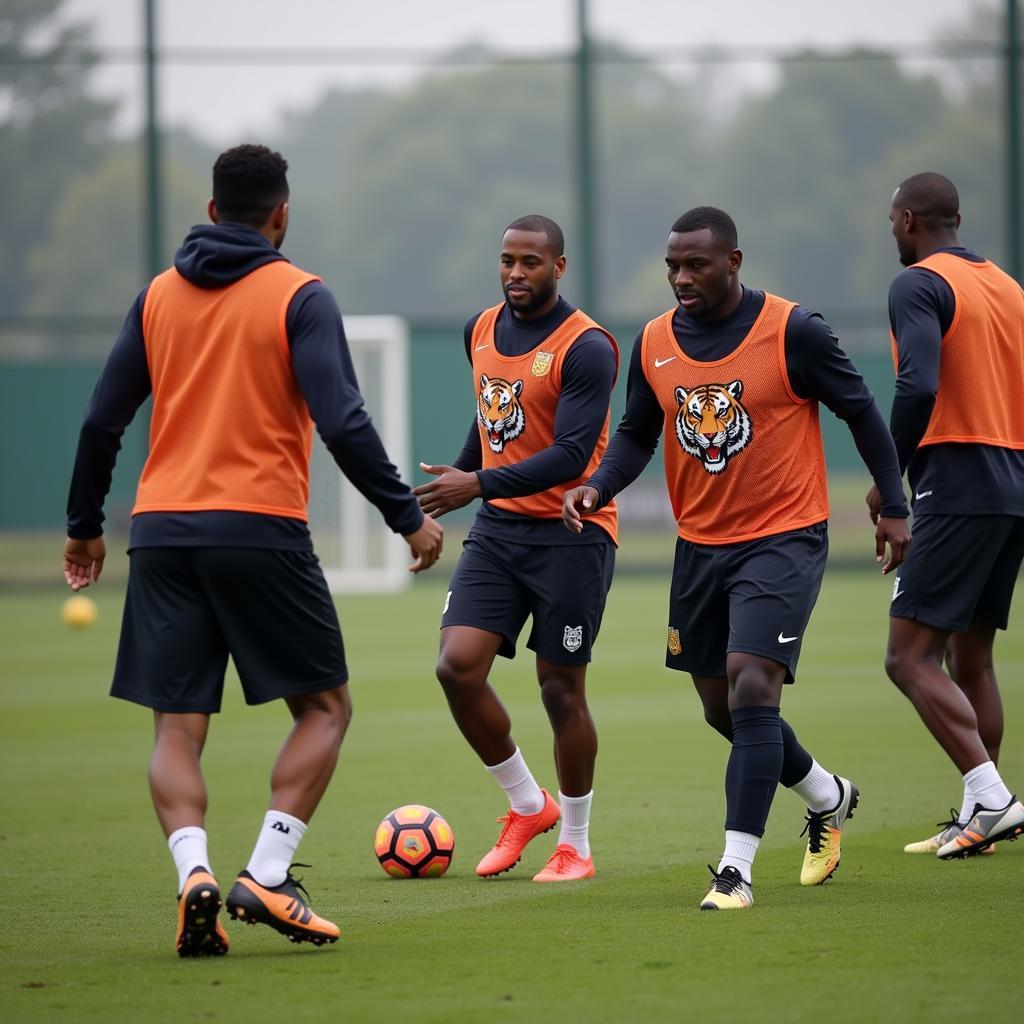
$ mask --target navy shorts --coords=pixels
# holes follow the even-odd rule
[[[786,683],[793,681],[805,630],[819,592],[828,554],[827,524],[823,524],[742,543],[726,545],[699,545],[678,538],[671,584],[666,666],[700,676],[726,677],[726,654],[739,651],[771,659],[787,667]]]
[[[220,710],[226,664],[229,654],[235,664],[247,703],[253,704],[335,688],[348,679],[338,617],[315,553],[261,549],[167,547],[134,549],[130,554],[130,570],[112,695],[161,711],[176,713],[212,713]]]
[[[492,537],[471,533],[467,539],[447,592],[441,622],[442,628],[457,625],[469,626],[500,635],[504,639],[498,654],[508,658],[515,657],[516,641],[529,615],[534,620],[526,645],[540,657],[555,664],[585,664],[591,660],[592,647],[597,638],[614,569],[615,547],[609,542],[561,545],[533,545],[501,542]]]
[[[959,632],[975,624],[1006,630],[1014,588],[1024,557],[1024,517],[1005,515],[968,516],[962,515],[914,514],[913,539],[907,559],[896,571],[890,615],[915,620],[938,629]]]

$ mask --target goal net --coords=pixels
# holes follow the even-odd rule
[[[389,530],[378,511],[346,479],[319,438],[315,436],[310,477],[310,531],[332,593],[355,593],[395,591],[407,586],[411,578],[409,549],[403,539]],[[407,324],[401,317],[391,316],[346,316],[344,326],[357,377],[368,411],[390,457],[404,480],[409,480],[409,357]]]

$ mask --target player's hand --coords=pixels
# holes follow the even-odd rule
[[[563,523],[572,533],[581,534],[583,527],[582,516],[589,514],[596,509],[600,497],[596,488],[584,485],[567,491],[563,499]]]
[[[876,561],[881,563],[885,557],[886,544],[889,545],[890,554],[882,569],[882,574],[885,575],[894,570],[905,560],[911,543],[911,535],[908,520],[904,518],[896,518],[878,517],[876,532]]]
[[[75,592],[99,581],[105,558],[105,543],[102,536],[86,540],[68,538],[64,546],[63,565],[64,578],[68,586]]]
[[[419,529],[412,533],[403,536],[416,559],[409,567],[410,572],[417,573],[430,568],[438,559],[442,553],[443,543],[443,527],[430,517],[425,517],[423,523]]]
[[[426,515],[436,518],[448,512],[463,507],[482,494],[479,479],[475,472],[465,472],[446,465],[430,465],[420,462],[420,468],[425,472],[434,475],[437,479],[415,487],[412,492],[418,499],[421,508]]]
[[[880,516],[882,503],[880,493],[877,485],[872,485],[865,498],[870,518],[873,524],[878,524]]]

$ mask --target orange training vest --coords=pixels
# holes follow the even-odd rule
[[[307,520],[309,463],[313,425],[291,367],[285,319],[290,300],[301,286],[320,279],[282,260],[263,265],[228,287],[207,290],[190,283],[173,268],[155,277],[148,290],[143,308],[143,330],[153,394],[149,455],[142,472],[133,513],[234,510]]]
[[[939,382],[935,405],[920,446],[948,443],[976,443],[1019,450],[1024,449],[1024,414],[1019,406],[1024,389],[1024,292],[1016,281],[991,262],[975,263],[949,253],[936,253],[915,264],[940,276],[953,291],[955,303],[953,320],[941,343]],[[898,352],[895,338],[891,335],[894,363],[898,373]]]
[[[690,542],[717,545],[747,541],[813,525],[828,519],[829,511],[825,465],[817,401],[798,398],[790,386],[785,361],[785,329],[795,304],[766,293],[764,306],[747,336],[729,356],[713,362],[698,362],[687,357],[677,343],[672,329],[673,309],[647,324],[642,337],[642,370],[665,413],[664,459],[667,485],[680,537]]]
[[[561,391],[562,368],[566,354],[577,339],[588,330],[599,330],[608,338],[618,363],[618,350],[614,337],[581,311],[575,311],[536,348],[520,356],[503,356],[496,348],[494,326],[504,303],[483,311],[477,320],[472,335],[472,363],[484,470],[518,463],[553,445],[556,408]],[[521,497],[489,499],[492,505],[517,513],[543,519],[561,519],[564,492],[584,482],[596,469],[608,444],[610,411],[606,415],[603,429],[583,475],[539,493]],[[617,510],[614,500],[586,519],[596,523],[617,543]]]

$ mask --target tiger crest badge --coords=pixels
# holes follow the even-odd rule
[[[667,632],[667,647],[670,654],[674,656],[678,656],[682,650],[680,634],[678,629],[670,626]]]
[[[532,375],[539,378],[546,376],[549,372],[554,358],[554,353],[550,352],[539,351],[536,355],[531,369]]]
[[[563,645],[570,653],[574,653],[582,647],[583,635],[583,630],[582,625],[575,627],[566,625],[564,628]]]

